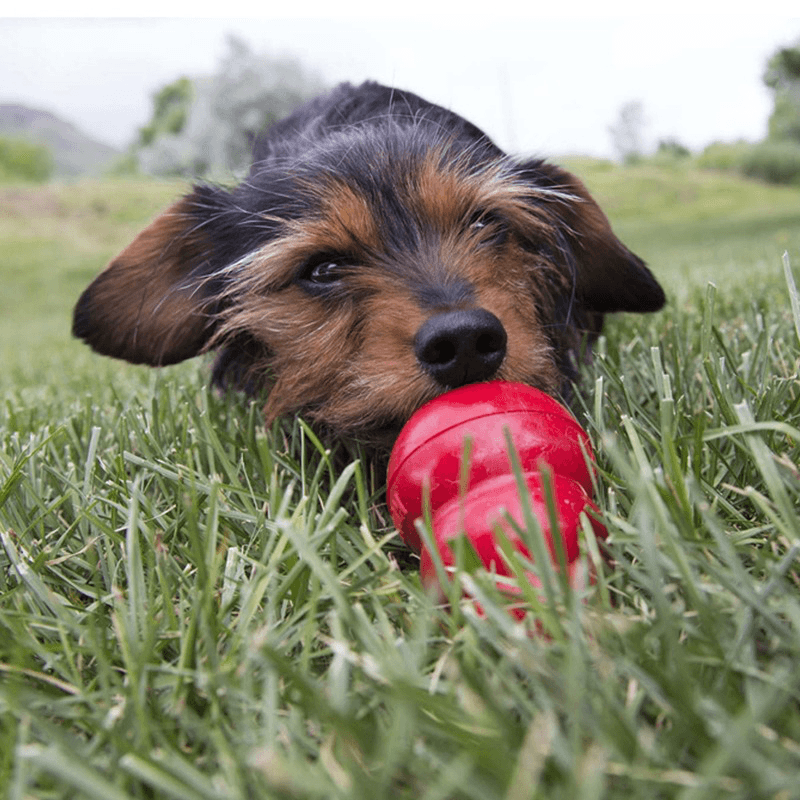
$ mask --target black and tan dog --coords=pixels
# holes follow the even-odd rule
[[[411,93],[367,83],[360,86],[342,85],[271,127],[256,145],[254,163],[246,180],[231,191],[203,184],[165,211],[86,289],[75,309],[73,332],[99,352],[137,363],[167,365],[215,349],[214,381],[252,391],[267,389],[266,418],[297,412],[336,435],[390,444],[400,427],[424,401],[454,386],[496,378],[525,382],[553,394],[563,393],[573,380],[579,349],[598,335],[605,312],[659,310],[665,294],[647,267],[616,238],[607,219],[578,178],[541,160],[516,160],[506,155],[470,122]]]

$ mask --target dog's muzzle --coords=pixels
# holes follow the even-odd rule
[[[414,351],[420,366],[443,387],[452,388],[489,379],[497,372],[506,354],[507,334],[500,320],[492,313],[483,308],[439,313],[431,317],[419,328],[414,341]]]

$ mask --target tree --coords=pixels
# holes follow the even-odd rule
[[[317,75],[306,70],[298,60],[289,57],[273,58],[254,53],[245,41],[230,35],[227,40],[227,50],[216,73],[210,76],[179,80],[165,87],[155,95],[153,120],[141,133],[137,156],[140,169],[145,173],[225,177],[248,168],[255,137],[273,123],[285,116],[301,103],[324,90],[325,86]]]
[[[182,77],[174,82],[165,86],[153,96],[154,110],[150,123],[139,130],[139,141],[142,146],[149,146],[160,134],[179,134],[184,128],[192,102],[194,94],[191,80],[186,77]]]
[[[658,155],[668,158],[679,159],[690,157],[692,151],[675,137],[659,138],[656,151]]]
[[[774,140],[793,140],[800,141],[800,38],[794,45],[779,49],[769,60],[763,78],[764,83],[773,91],[774,105],[768,126],[768,137]]]
[[[609,131],[612,141],[612,145],[620,162],[627,164],[634,163],[644,155],[644,134],[647,123],[643,103],[639,100],[626,102],[619,110],[617,122],[609,127]]]

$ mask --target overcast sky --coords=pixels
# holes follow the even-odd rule
[[[298,17],[220,18],[93,18],[92,3],[71,3],[71,11],[91,18],[0,18],[0,102],[20,102],[57,113],[103,141],[123,147],[149,118],[153,91],[180,76],[212,73],[224,51],[227,32],[241,35],[258,53],[296,55],[330,82],[371,78],[417,92],[472,119],[507,149],[546,156],[573,153],[612,155],[608,129],[625,101],[643,101],[650,139],[674,137],[696,150],[712,141],[763,137],[772,102],[760,79],[767,59],[776,49],[800,39],[800,4],[767,0],[746,6],[760,13],[730,13],[728,3],[670,3],[669,7],[682,13],[662,15],[625,14],[624,2],[563,3],[564,13],[519,16],[507,11],[505,0],[464,1],[447,9],[443,3],[396,0],[409,14],[401,18],[360,13],[356,3],[296,3]],[[144,2],[118,12],[181,14],[180,4]],[[323,8],[338,10],[338,18],[325,17]],[[27,13],[48,9],[34,2]],[[239,10],[235,1],[224,4],[234,14]],[[591,13],[591,9],[604,8],[606,17]]]

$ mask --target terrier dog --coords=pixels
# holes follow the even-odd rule
[[[369,82],[356,87],[345,83],[275,124],[257,141],[250,175],[233,190],[201,184],[158,217],[86,288],[74,311],[73,332],[102,354],[151,365],[168,365],[210,350],[218,351],[212,380],[253,393],[266,389],[266,420],[295,412],[335,435],[388,447],[405,421],[423,402],[453,387],[493,379],[520,381],[563,397],[575,378],[580,352],[599,335],[605,312],[654,312],[664,305],[664,292],[645,264],[616,238],[606,217],[579,179],[542,159],[511,159],[472,123],[413,94]]]

